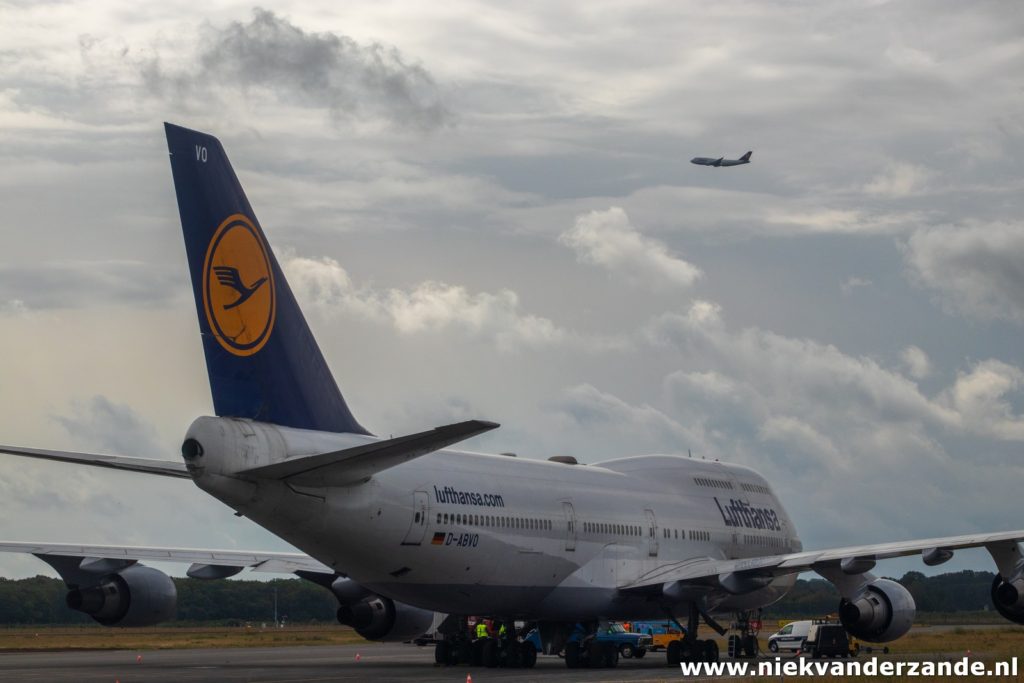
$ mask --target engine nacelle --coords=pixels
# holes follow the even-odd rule
[[[907,589],[898,583],[887,579],[876,579],[869,584],[853,599],[841,599],[839,607],[840,620],[848,632],[857,638],[868,642],[881,643],[893,641],[909,631],[916,611],[916,606],[912,596]]]
[[[66,600],[69,607],[87,614],[102,625],[130,627],[147,626],[171,619],[175,616],[177,595],[174,583],[167,575],[155,569],[137,564],[103,577],[95,585],[73,588],[68,592]]]
[[[1020,576],[1009,581],[1005,580],[997,573],[994,578],[991,590],[991,596],[993,603],[1000,615],[1008,620],[1018,624],[1024,624],[1024,577]]]
[[[360,636],[368,640],[391,642],[401,642],[410,640],[426,633],[432,624],[434,616],[434,612],[395,602],[388,598],[378,596],[374,596],[358,602],[340,605],[337,612],[338,621],[342,624],[352,626]]]

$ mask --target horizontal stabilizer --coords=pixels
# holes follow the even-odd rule
[[[190,569],[197,570],[202,566],[214,567],[222,572],[228,572],[227,568],[249,568],[255,571],[275,573],[292,573],[299,572],[334,575],[333,570],[308,555],[297,553],[129,546],[97,546],[61,543],[40,543],[0,541],[0,552],[33,554],[54,566],[90,573],[109,573],[109,567],[115,565],[123,568],[138,561],[193,563]]]
[[[438,427],[428,431],[386,440],[377,441],[343,450],[293,458],[285,461],[238,472],[239,476],[251,478],[281,480],[287,479],[290,483],[307,486],[342,486],[365,480],[376,473],[498,427],[497,423],[479,420],[472,420]]]
[[[177,462],[144,458],[71,452],[6,446],[0,445],[0,453],[43,459],[102,467],[181,478],[192,478],[183,462]]]

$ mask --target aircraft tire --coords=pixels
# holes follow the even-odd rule
[[[647,649],[643,648],[638,648],[635,652],[634,657],[638,659],[642,659],[647,653]]]
[[[666,655],[667,665],[671,667],[678,667],[682,659],[682,644],[680,640],[674,640],[669,643],[666,649]]]
[[[435,644],[435,653],[434,651],[435,664],[448,666],[450,663],[450,647],[448,642],[440,641]]]
[[[580,645],[579,642],[568,642],[565,647],[565,657],[564,657],[567,668],[573,669],[581,667]]]
[[[486,668],[496,668],[498,665],[498,651],[497,642],[492,639],[487,639],[482,643],[481,650],[481,659],[482,665]]]
[[[534,667],[537,660],[537,650],[527,644],[522,645],[521,658],[522,667],[529,669]]]
[[[590,668],[602,668],[606,666],[605,661],[605,644],[597,642],[596,640],[591,640],[587,646],[587,665]]]
[[[709,639],[704,641],[703,655],[703,661],[713,663],[719,662],[719,649],[718,644],[713,640]]]

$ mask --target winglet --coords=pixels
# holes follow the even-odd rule
[[[291,483],[308,486],[341,486],[363,481],[376,473],[498,427],[498,423],[480,420],[471,420],[435,428],[431,430],[410,435],[372,442],[343,450],[289,459],[282,462],[241,471],[237,475],[246,478],[282,480],[286,479]]]

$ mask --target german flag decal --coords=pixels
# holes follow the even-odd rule
[[[445,538],[445,532],[438,532],[433,535],[432,542],[431,540],[432,545],[443,545]]]

